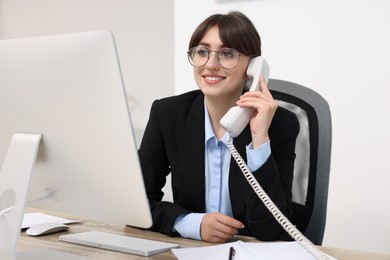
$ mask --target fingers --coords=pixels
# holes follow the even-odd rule
[[[232,238],[237,233],[239,229],[243,228],[245,226],[239,221],[235,220],[235,219],[225,215],[217,212],[206,214],[202,221],[201,226],[201,236],[202,240],[209,242],[224,242]]]
[[[262,96],[267,98],[268,99],[273,99],[271,92],[270,92],[263,76],[262,74],[259,80],[260,89],[257,91],[248,91],[244,93],[241,97],[241,98],[243,97],[257,95],[254,93],[260,93],[264,94]]]
[[[253,115],[250,124],[252,136],[252,143],[254,148],[261,146],[265,142],[269,140],[268,131],[274,115],[276,111],[278,106],[277,102],[273,99],[272,95],[267,86],[262,75],[260,78],[260,91],[249,91],[243,94],[237,102],[236,104],[241,107],[246,108],[252,108],[256,111]]]
[[[263,75],[262,74],[259,80],[260,82],[260,90],[258,91],[249,91],[243,94],[237,102],[237,104],[241,107],[251,107],[256,108],[258,111],[260,107],[263,108],[265,104],[265,108],[268,108],[272,110],[276,109],[277,105],[276,101],[273,99],[272,95],[267,86],[264,79]]]
[[[266,83],[263,75],[261,75],[259,80],[260,82],[260,91],[267,95],[267,96],[271,95],[272,96],[270,92]]]
[[[276,109],[277,105],[276,101],[273,98],[270,92],[266,93],[259,91],[249,91],[251,92],[247,92],[241,96],[239,100],[235,103],[239,106],[242,107],[251,107],[256,109],[259,110],[259,108],[268,108],[272,110]]]

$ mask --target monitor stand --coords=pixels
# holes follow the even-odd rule
[[[32,172],[36,159],[40,141],[42,138],[42,134],[31,134],[17,133],[13,135],[0,171],[0,259],[16,259],[16,250],[21,230],[21,225],[24,213],[25,203],[29,187]]]

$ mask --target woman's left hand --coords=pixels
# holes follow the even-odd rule
[[[260,91],[249,91],[243,94],[237,102],[237,105],[241,107],[247,107],[254,108],[255,111],[250,122],[251,131],[252,137],[253,150],[270,139],[269,138],[268,131],[274,115],[276,110],[278,106],[276,101],[273,98],[262,75],[259,80],[260,82]]]

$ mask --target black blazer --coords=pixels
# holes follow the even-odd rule
[[[199,213],[205,213],[205,163],[204,96],[200,90],[195,90],[178,96],[170,97],[155,101],[152,106],[148,123],[146,127],[139,151],[139,155],[147,193],[153,217],[153,224],[151,229],[171,236],[179,235],[171,231],[176,217],[182,214],[194,212]],[[253,173],[259,183],[274,202],[287,217],[291,217],[291,193],[295,152],[295,143],[299,128],[299,123],[295,115],[287,110],[279,107],[276,112],[270,127],[269,132],[271,143],[271,155],[263,166]],[[285,235],[282,228],[276,221],[249,185],[233,158],[230,165],[229,186],[231,204],[234,218],[244,223],[245,227],[239,234],[253,236],[260,240],[273,240],[284,239]],[[246,162],[246,153],[245,146],[252,142],[249,124],[240,135],[233,140],[234,145]],[[162,201],[163,194],[161,190],[165,184],[166,176],[171,172],[173,198],[174,203]]]

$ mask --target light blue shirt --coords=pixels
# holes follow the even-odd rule
[[[226,145],[227,133],[223,136],[221,140],[217,140],[212,128],[206,104],[204,101],[205,107],[205,193],[205,204],[206,206],[205,213],[197,213],[183,214],[176,218],[173,229],[179,233],[182,237],[190,238],[200,240],[200,225],[203,218],[206,213],[215,212],[219,212],[232,217],[233,215],[230,200],[229,189],[228,184],[231,155]],[[251,171],[255,171],[262,166],[271,154],[270,141],[268,141],[261,146],[253,150],[252,144],[249,144],[246,148],[248,166]]]

